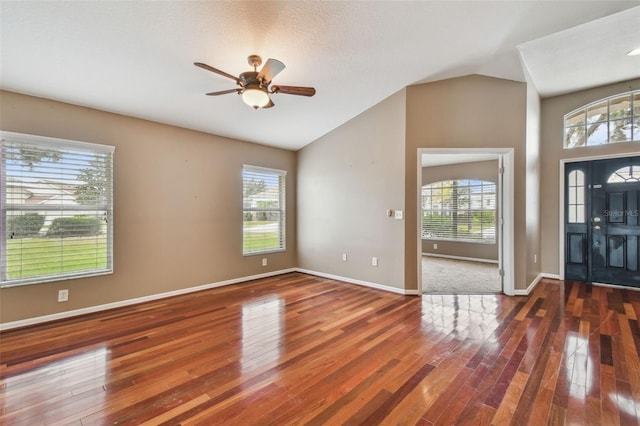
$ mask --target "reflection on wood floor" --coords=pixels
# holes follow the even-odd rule
[[[292,273],[0,334],[0,423],[13,425],[94,424],[367,424],[520,424],[638,424],[640,417],[640,292],[543,280],[529,297],[509,297],[501,295],[403,296],[298,273]]]

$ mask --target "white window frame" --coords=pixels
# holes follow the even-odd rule
[[[242,244],[243,256],[248,256],[286,251],[286,171],[282,170],[244,164],[242,170],[243,205],[242,214],[243,219],[242,236]],[[267,229],[255,232],[251,232],[251,227],[246,226],[245,219],[249,216],[255,217],[259,215],[277,215],[278,247],[259,247],[255,248],[247,247],[247,239],[251,236],[257,239],[266,238],[270,230]],[[254,194],[245,198],[245,185],[248,181],[247,177],[259,178],[261,177],[268,180],[267,186],[265,194]],[[274,193],[273,186],[270,195],[268,186],[273,184],[275,179],[278,183],[277,192]],[[277,200],[277,206],[259,206],[261,202],[271,203]]]
[[[585,172],[581,169],[574,169],[569,174],[568,179],[567,194],[568,200],[567,204],[568,208],[568,215],[567,222],[574,224],[581,224],[585,223],[586,217],[586,193]]]
[[[636,90],[618,94],[597,100],[574,110],[564,115],[563,126],[563,148],[568,149],[585,148],[597,146],[621,143],[637,142],[640,141],[640,90]],[[612,117],[611,106],[611,102],[620,100],[627,96],[631,101],[629,115],[624,117]],[[627,121],[631,138],[627,140],[611,140],[612,128],[612,123]],[[606,141],[599,143],[593,143],[589,144],[588,133],[592,126],[595,126],[596,131],[600,126],[603,132],[606,130]],[[606,104],[606,117],[600,120],[589,122],[589,109],[597,107],[601,104]],[[583,133],[584,140],[582,145],[570,145],[568,134],[570,130],[579,130]],[[568,120],[577,116],[582,114],[582,121],[578,120],[577,124],[568,124]]]
[[[497,202],[498,196],[496,183],[479,179],[449,179],[451,180],[440,181],[422,185],[421,192],[421,234],[423,240],[444,241],[483,244],[496,244],[497,240],[497,215],[498,217]],[[437,213],[441,215],[448,213],[452,215],[452,217],[460,212],[465,212],[470,215],[469,218],[473,221],[472,217],[473,213],[478,212],[483,213],[488,212],[492,212],[494,216],[492,226],[494,231],[492,238],[484,238],[484,233],[481,231],[482,238],[468,238],[457,236],[453,236],[454,232],[451,230],[451,236],[441,236],[425,235],[425,229],[424,218],[425,212]],[[480,208],[474,208],[471,199],[467,201],[468,204],[466,208],[441,208],[424,208],[425,188],[432,187],[428,189],[433,190],[434,185],[449,183],[454,181],[459,182],[467,182],[467,185],[456,185],[455,188],[464,188],[481,187],[481,192],[475,195],[480,195]],[[493,205],[490,209],[484,206],[485,195],[492,195]],[[493,193],[485,193],[484,187],[494,186]],[[477,182],[477,184],[472,184],[469,182]]]
[[[32,135],[0,131],[2,159],[1,164],[2,169],[0,185],[1,196],[1,217],[0,221],[3,231],[0,237],[0,287],[9,287],[109,274],[113,273],[113,155],[116,147],[105,145]],[[17,278],[9,277],[8,240],[15,236],[7,231],[8,217],[18,215],[42,211],[49,212],[60,212],[60,214],[51,214],[52,217],[61,217],[74,214],[88,216],[87,211],[93,212],[93,217],[100,215],[100,223],[107,222],[103,229],[106,248],[106,263],[104,267],[100,266],[73,271],[65,270],[55,273],[36,275],[27,274]],[[23,175],[19,177],[17,169],[8,172],[6,151],[18,145],[40,151],[50,150],[68,155],[82,153],[98,156],[104,165],[106,184],[104,188],[104,201],[96,201],[88,204],[58,202],[53,198],[45,204],[31,203],[20,204],[7,202],[7,187],[10,178],[15,182],[24,179],[24,188],[34,190],[33,183],[38,180],[53,182],[51,172],[46,172],[44,167],[38,171],[19,172]],[[71,164],[73,160],[59,161],[50,163],[61,177],[55,184],[69,183],[69,177],[64,173],[70,171],[79,172],[81,166]],[[58,240],[63,248],[66,236],[62,235],[58,237],[50,237],[52,241]],[[94,246],[89,252],[93,255],[99,255]],[[60,258],[60,264],[64,262],[64,253]],[[60,190],[70,197],[69,191]],[[16,167],[14,163],[10,167]]]

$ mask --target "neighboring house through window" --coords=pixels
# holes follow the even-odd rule
[[[1,184],[2,199],[1,218],[2,229],[0,269],[1,287],[112,273],[113,269],[113,233],[112,206],[113,147],[44,137],[1,132],[2,171]]]
[[[285,250],[285,171],[245,165],[242,172],[243,184],[243,255],[248,255],[280,251]]]
[[[443,240],[496,244],[496,184],[488,181],[474,180],[448,180],[424,185],[422,189],[421,201],[422,211],[422,239]]]

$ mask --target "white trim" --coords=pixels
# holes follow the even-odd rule
[[[265,167],[261,166],[257,166],[248,164],[243,164],[242,169],[243,173],[246,170],[261,173],[259,172],[268,173],[272,173],[284,177],[287,175],[287,170],[283,170],[279,169]]]
[[[559,278],[564,280],[565,274],[565,201],[565,193],[564,189],[565,185],[565,172],[566,164],[568,161],[561,159],[559,165],[560,169],[558,182],[559,186],[559,206],[558,210],[559,218],[559,233],[560,231],[559,240]],[[586,193],[585,195],[585,202],[586,200]]]
[[[503,205],[499,209],[503,224],[501,239],[502,243],[499,247],[500,257],[500,265],[504,271],[503,286],[503,292],[508,295],[515,295],[515,251],[514,228],[515,213],[514,206],[514,193],[515,189],[514,178],[514,149],[511,148],[501,156],[502,166],[504,170],[502,178],[502,187],[500,193],[500,199]]]
[[[528,296],[543,278],[542,274],[538,274],[536,278],[531,282],[527,288],[523,290],[519,289],[515,289],[515,295],[524,296]]]
[[[560,280],[560,276],[558,274],[544,273],[540,273],[543,279],[544,278],[556,280]]]
[[[434,257],[468,261],[487,263],[495,264],[499,264],[498,260],[478,258],[466,257],[449,255],[430,253],[422,253],[422,256]]]
[[[624,286],[612,284],[604,283],[592,282],[591,284],[596,286],[603,287],[613,288],[617,289],[626,290],[640,291],[640,288],[628,286]]]
[[[296,267],[282,270],[233,279],[181,289],[177,290],[110,303],[53,314],[5,323],[0,323],[0,331],[33,325],[72,317],[76,316],[89,314],[111,309],[128,306],[161,299],[190,293],[249,281],[257,279],[270,277],[296,271]]]
[[[531,282],[527,289],[521,290],[519,289],[515,290],[515,295],[522,296],[528,296],[534,289],[538,285],[541,280],[546,278],[549,279],[559,279],[558,275],[554,274],[543,273],[539,273],[535,279]]]
[[[292,272],[298,272],[364,286],[380,290],[406,295],[419,295],[418,290],[405,290],[385,285],[318,272],[300,268],[289,268],[286,269],[243,277],[207,284],[151,295],[105,304],[58,313],[5,323],[0,323],[0,331],[29,326],[98,312],[162,299],[229,285],[241,283],[263,278],[267,278]]]
[[[405,295],[418,295],[420,294],[418,290],[409,290],[393,287],[386,285],[365,281],[341,276],[314,271],[300,268],[296,268],[296,271],[299,272],[335,280],[364,286],[376,289],[395,293]]]
[[[106,153],[115,153],[115,146],[72,140],[57,138],[35,135],[11,132],[4,131],[0,131],[0,139],[15,142],[28,143],[33,145],[35,141],[40,145],[52,146],[56,148],[65,147],[93,151],[100,151]]]
[[[498,197],[500,205],[498,210],[503,222],[498,244],[499,248],[499,264],[504,271],[502,290],[505,295],[515,295],[515,268],[514,223],[514,148],[417,148],[417,183],[416,200],[420,200],[422,181],[422,154],[470,154],[474,153],[487,154],[494,154],[498,157],[501,167],[505,170],[498,184]],[[417,228],[416,237],[418,241],[417,260],[417,278],[422,276],[422,266],[421,257],[422,253],[421,244],[422,239],[421,232],[421,225],[420,202],[416,202],[417,212],[416,222]],[[422,288],[421,278],[419,288]]]

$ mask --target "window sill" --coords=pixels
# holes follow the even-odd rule
[[[8,288],[17,287],[36,284],[42,284],[52,282],[63,281],[84,278],[88,278],[98,276],[109,275],[113,274],[113,269],[108,269],[110,270],[98,271],[88,273],[73,275],[69,275],[57,277],[41,277],[30,279],[11,281],[4,282],[0,283],[0,288]]]

